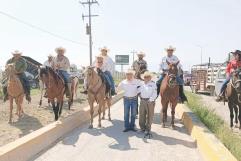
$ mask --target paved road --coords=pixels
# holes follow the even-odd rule
[[[153,126],[153,138],[147,140],[143,138],[143,134],[139,132],[135,133],[133,132],[123,133],[123,114],[122,99],[111,108],[113,122],[105,120],[103,122],[103,128],[87,129],[88,125],[79,128],[68,134],[65,138],[50,149],[31,161],[128,161],[199,161],[203,161],[197,149],[194,141],[187,133],[183,125],[178,118],[176,121],[176,130],[172,130],[171,128],[161,128],[159,114],[160,108],[159,100],[158,100],[155,112],[156,112]],[[94,119],[94,127],[97,127],[97,118]]]

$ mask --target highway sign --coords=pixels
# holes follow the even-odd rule
[[[116,65],[129,65],[129,55],[115,55],[115,61]]]

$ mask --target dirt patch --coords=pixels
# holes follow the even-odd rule
[[[1,99],[0,102],[0,147],[21,137],[49,124],[50,123],[54,122],[54,115],[51,106],[48,106],[47,100],[45,98],[43,101],[43,105],[39,109],[38,105],[40,97],[40,95],[38,94],[32,96],[32,102],[31,104],[27,104],[26,100],[24,103],[24,110],[25,114],[24,117],[18,120],[17,116],[14,114],[14,117],[12,125],[8,123],[9,115],[9,102],[3,103]],[[67,102],[65,101],[63,110],[62,115],[60,119],[62,119],[76,112],[82,110],[80,109],[88,105],[86,98],[86,95],[83,95],[78,93],[78,95],[74,102],[73,107],[72,105],[71,110],[68,110]],[[15,104],[13,114],[16,110],[16,106]]]

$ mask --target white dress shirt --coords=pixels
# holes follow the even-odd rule
[[[156,100],[157,96],[157,87],[155,83],[156,82],[150,81],[146,83],[145,82],[141,82],[141,85],[139,89],[138,87],[138,93],[140,93],[141,98],[148,98],[150,99],[148,100],[152,102]]]
[[[162,60],[160,66],[160,72],[162,73],[168,71],[168,67],[167,60],[169,63],[173,63],[173,64],[178,62],[179,60],[177,56],[173,55],[170,57],[166,56],[162,58]],[[179,62],[178,67],[179,68],[181,68],[181,64]]]
[[[43,65],[45,66],[43,67],[52,67],[52,60],[50,63],[47,59],[47,61],[45,61]]]
[[[134,79],[130,81],[129,81],[126,79],[124,80],[119,84],[118,89],[119,90],[123,90],[124,92],[124,96],[127,97],[133,97],[137,96],[138,92],[138,88],[141,84],[141,81],[137,80],[138,79]]]

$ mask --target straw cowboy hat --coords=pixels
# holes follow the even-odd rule
[[[59,51],[63,51],[64,54],[66,51],[66,49],[62,47],[57,47],[55,50],[57,54]]]
[[[131,69],[129,69],[126,71],[126,75],[129,74],[135,75],[135,71]]]
[[[109,52],[109,49],[105,46],[101,48],[100,47],[100,51],[104,51]]]
[[[155,75],[151,72],[147,71],[142,74],[141,75],[141,79],[144,79],[146,77],[151,77],[151,79],[154,79]]]
[[[166,51],[175,51],[176,49],[176,48],[170,45],[168,48],[165,48]]]
[[[138,51],[137,56],[141,56],[145,57],[145,53],[141,51],[142,52],[139,52]]]
[[[17,50],[16,49],[13,53],[12,51],[12,55],[22,55],[22,52],[21,52]]]

